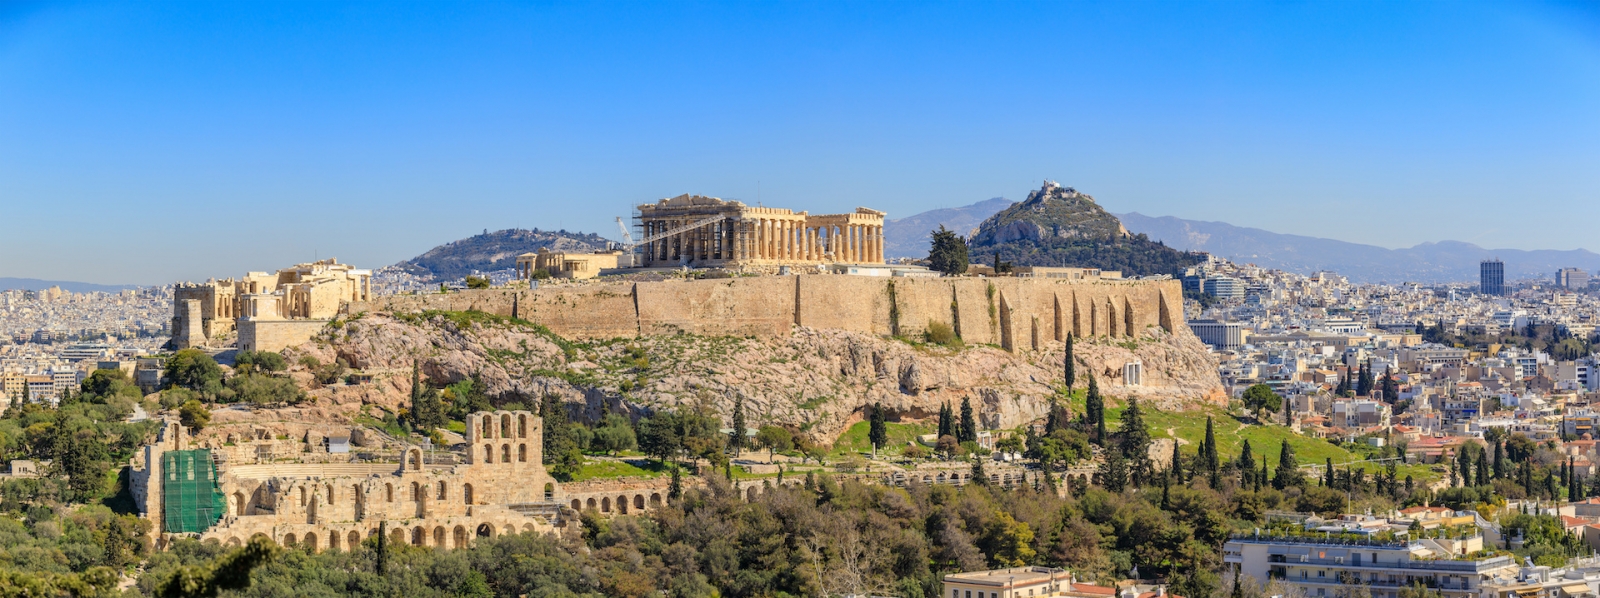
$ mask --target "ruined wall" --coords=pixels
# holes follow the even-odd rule
[[[1065,336],[1140,336],[1153,325],[1175,332],[1188,332],[1182,321],[1181,288],[1177,281],[1077,281],[1025,278],[956,278],[940,279],[884,278],[835,275],[800,275],[635,283],[607,283],[522,290],[471,290],[458,293],[379,297],[375,301],[350,304],[351,313],[372,310],[399,312],[476,310],[538,322],[560,335],[575,338],[607,338],[684,333],[718,336],[766,336],[786,334],[793,325],[885,335],[921,336],[930,321],[950,324],[967,344],[994,344],[1010,350],[1043,350],[1048,342],[1064,340]]]
[[[302,344],[310,340],[328,324],[329,320],[263,320],[241,319],[239,323],[238,348],[242,350],[267,351],[277,351]]]

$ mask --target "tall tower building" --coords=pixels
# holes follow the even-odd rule
[[[1480,293],[1488,295],[1502,296],[1506,294],[1504,284],[1504,263],[1496,259],[1485,260],[1480,263]]]
[[[1588,288],[1590,277],[1587,272],[1579,268],[1563,268],[1557,271],[1556,278],[1556,285],[1571,290],[1582,290]]]

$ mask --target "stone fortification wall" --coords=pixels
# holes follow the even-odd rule
[[[930,322],[948,323],[967,344],[996,344],[1008,350],[1041,350],[1047,342],[1064,340],[1065,336],[1141,336],[1150,326],[1186,334],[1182,321],[1181,288],[1177,281],[1076,281],[1024,278],[963,278],[941,279],[884,278],[837,275],[795,275],[706,280],[600,284],[527,290],[473,290],[441,295],[390,296],[350,305],[350,312],[373,311],[474,310],[526,319],[545,325],[559,335],[572,338],[608,338],[684,333],[718,336],[771,336],[787,334],[793,325],[884,335],[921,335]]]
[[[310,340],[328,324],[330,320],[256,320],[241,317],[238,323],[238,334],[237,347],[241,350],[270,351],[280,351],[285,348],[302,344]]]

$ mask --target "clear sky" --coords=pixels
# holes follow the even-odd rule
[[[1396,247],[1452,238],[1495,248],[1600,247],[1600,4],[1344,2],[1248,2],[966,3],[858,2],[611,3],[366,2],[0,3],[0,275],[145,285],[270,269],[319,256],[377,268],[487,228],[563,228],[618,236],[614,222],[635,204],[688,192],[826,213],[867,205],[897,216],[1003,196],[1018,200],[1047,177],[1092,194],[1111,211],[1177,216]]]

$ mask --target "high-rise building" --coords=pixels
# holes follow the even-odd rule
[[[1556,272],[1556,285],[1571,290],[1582,290],[1587,288],[1589,284],[1589,274],[1585,271],[1579,268],[1562,268]]]
[[[1480,264],[1480,290],[1481,294],[1500,296],[1505,295],[1504,278],[1504,267],[1503,262],[1497,259],[1484,260]]]

